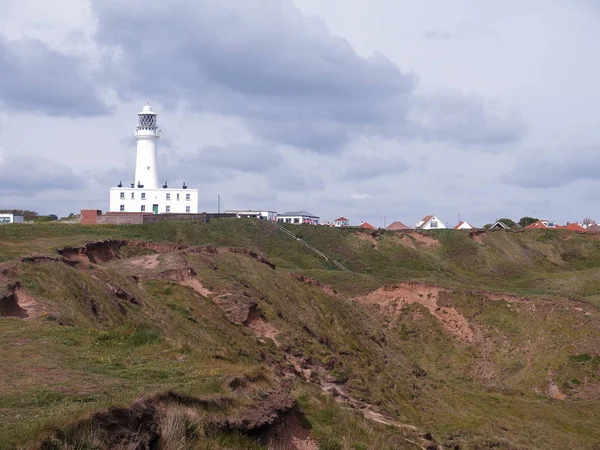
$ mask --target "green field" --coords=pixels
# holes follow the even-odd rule
[[[85,226],[69,224],[20,224],[0,226],[0,389],[0,448],[66,449],[121,448],[208,449],[293,448],[299,438],[307,448],[335,449],[464,448],[600,448],[600,431],[600,237],[561,230],[492,231],[477,235],[449,230],[430,232],[375,232],[307,226],[289,227],[301,238],[350,269],[346,273],[266,221],[223,219],[204,224],[191,222],[122,226]],[[108,240],[78,253],[58,250]]]

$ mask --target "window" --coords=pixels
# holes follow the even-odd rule
[[[132,200],[135,199],[135,194],[133,191],[131,194],[131,198]]]
[[[179,202],[180,198],[180,194],[178,192],[176,195],[176,198]]]
[[[170,193],[167,193],[166,196],[166,200],[170,200],[171,198],[170,197]]]
[[[294,218],[293,222],[294,224],[298,224],[300,223],[300,219],[298,218]]]
[[[190,213],[191,212],[191,208],[190,206],[186,206],[186,213]]]
[[[285,223],[291,223],[291,218],[286,218],[285,221]]]
[[[120,199],[125,199],[125,194],[126,193],[122,192],[120,194]]]
[[[436,221],[431,221],[430,226],[430,228],[438,228],[438,222]]]
[[[144,193],[141,194],[141,199],[144,200],[146,199],[146,194]]]
[[[123,212],[125,211],[125,205],[120,205],[120,211]]]
[[[190,201],[191,199],[191,194],[187,193],[189,194],[186,194],[186,201]]]
[[[145,212],[146,208],[145,205],[142,205],[141,208],[141,212]]]
[[[166,206],[166,212],[170,212],[170,206]]]

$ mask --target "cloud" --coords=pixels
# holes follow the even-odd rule
[[[402,158],[385,159],[378,157],[362,157],[353,160],[344,167],[341,174],[342,178],[346,179],[353,182],[371,179],[386,175],[399,175],[405,172],[409,169],[408,163]]]
[[[454,142],[470,146],[495,146],[521,140],[525,135],[527,131],[526,125],[517,112],[505,112],[496,110],[481,98],[473,95],[466,95],[453,92],[444,92],[436,94],[416,96],[413,101],[410,118],[413,125],[412,133],[417,137],[428,139]]]
[[[55,116],[61,115],[74,117],[98,115],[108,113],[108,108],[101,98],[97,86],[97,81],[85,72],[85,60],[78,57],[69,56],[49,48],[39,40],[34,39],[8,40],[0,36],[0,105],[11,111],[28,111]]]
[[[507,184],[528,188],[547,188],[560,187],[575,181],[586,180],[600,180],[600,145],[593,147],[580,147],[569,149],[562,149],[546,152],[541,149],[530,149],[526,157],[516,161],[515,167],[501,176],[501,181]]]
[[[0,192],[4,194],[17,192],[17,193],[56,189],[67,190],[78,190],[84,188],[88,185],[87,179],[75,173],[71,169],[53,161],[42,158],[30,156],[15,156],[10,154],[6,155],[0,148]]]
[[[488,111],[484,102],[459,94],[423,97],[414,100],[417,76],[405,72],[383,55],[360,56],[346,40],[332,35],[322,21],[306,17],[288,0],[206,0],[166,3],[155,0],[131,0],[125,3],[114,0],[97,0],[92,3],[98,22],[95,40],[106,49],[112,49],[117,62],[106,74],[123,97],[150,95],[166,103],[182,99],[195,110],[242,116],[255,134],[266,141],[327,153],[340,152],[353,137],[364,135],[391,137],[405,136],[481,145],[513,141],[522,137],[522,127],[516,116],[505,116]]]

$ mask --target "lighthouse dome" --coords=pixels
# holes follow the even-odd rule
[[[157,114],[152,111],[152,107],[148,104],[146,105],[145,105],[140,113],[137,114],[142,115],[140,114],[148,115],[153,115]]]

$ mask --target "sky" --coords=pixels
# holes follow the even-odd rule
[[[341,216],[379,226],[398,220],[412,226],[425,215],[435,214],[450,227],[463,219],[478,227],[501,218],[537,217],[562,223],[588,218],[600,220],[600,58],[600,7],[595,0],[486,2],[469,0],[415,2],[404,0],[149,0],[0,0],[0,208],[28,209],[61,216],[84,209],[108,209],[109,187],[133,182],[136,149],[133,134],[139,110],[150,101],[163,132],[159,144],[159,177],[174,186],[184,182],[200,191],[199,211],[217,211],[219,194],[223,209],[305,210],[331,221]]]

